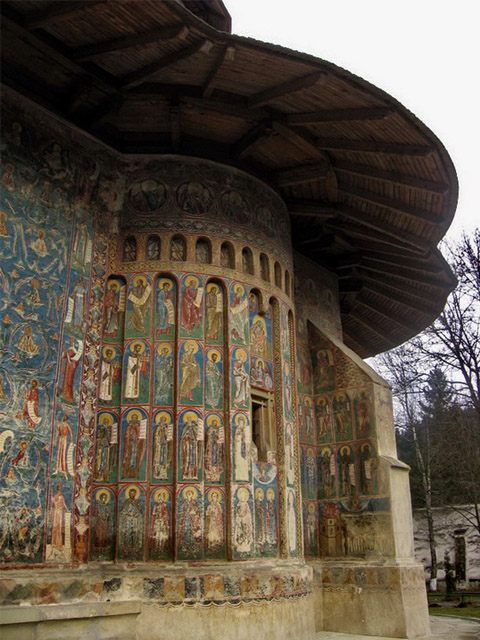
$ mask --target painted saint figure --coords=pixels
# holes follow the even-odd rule
[[[248,344],[248,300],[245,294],[244,288],[240,285],[235,285],[233,295],[231,300],[230,311],[231,335],[234,342],[246,345]]]
[[[246,370],[246,361],[247,355],[244,349],[237,349],[235,353],[235,358],[233,364],[234,395],[233,402],[234,407],[244,407],[248,406],[249,400],[249,376]]]
[[[208,493],[209,504],[206,509],[205,516],[205,543],[207,552],[213,553],[217,551],[223,546],[224,538],[224,522],[223,511],[220,499],[220,492],[214,489]]]
[[[122,474],[124,478],[137,479],[139,475],[140,467],[141,467],[145,451],[145,442],[146,434],[143,426],[140,420],[140,414],[136,411],[131,411],[127,418],[127,426],[125,432],[122,465]]]
[[[181,314],[180,323],[182,328],[190,335],[196,327],[200,327],[202,316],[202,307],[201,303],[203,294],[203,288],[199,287],[199,281],[196,277],[191,277],[186,279],[186,286],[183,295],[181,305]]]
[[[144,527],[142,510],[139,504],[138,499],[139,490],[136,486],[128,489],[128,497],[123,504],[120,510],[119,519],[119,548],[121,556],[138,556],[142,549],[143,545],[143,535]]]
[[[62,361],[63,381],[61,387],[61,399],[70,404],[74,403],[73,389],[74,385],[74,378],[83,350],[83,342],[72,337],[70,340],[70,346],[62,353]]]
[[[68,473],[67,462],[68,445],[69,437],[73,440],[73,433],[70,425],[68,421],[68,414],[64,414],[62,421],[59,422],[57,426],[57,431],[55,443],[57,447],[56,464],[54,475],[59,473],[63,474],[67,477]]]
[[[132,400],[138,400],[141,394],[141,384],[142,380],[148,380],[148,355],[144,355],[145,345],[140,342],[134,342],[131,346],[127,358],[125,393],[125,399]]]
[[[114,383],[120,381],[120,364],[116,362],[115,353],[113,349],[106,347],[103,352],[103,357],[101,366],[100,381],[99,398],[106,402],[110,402],[113,400],[114,392]]]
[[[220,353],[216,350],[210,350],[207,354],[205,369],[206,384],[205,393],[205,403],[208,407],[215,408],[219,408],[221,405],[223,390],[223,377],[221,369],[221,364],[219,360]]]
[[[207,285],[206,304],[206,324],[205,337],[206,341],[217,341],[222,327],[222,293],[216,284],[211,283]]]
[[[132,289],[128,297],[132,304],[132,310],[131,323],[134,329],[142,334],[147,332],[146,324],[145,324],[149,308],[149,303],[151,291],[151,286],[147,282],[146,277],[140,276],[134,279]]]
[[[249,502],[249,491],[243,487],[237,490],[237,504],[235,510],[234,541],[236,554],[247,554],[251,552],[253,541],[253,525],[251,509]]]
[[[173,437],[173,426],[169,414],[165,412],[161,412],[156,416],[155,420],[157,424],[153,440],[153,476],[155,479],[164,480],[168,479],[169,469],[171,462],[170,444]]]
[[[201,452],[198,439],[199,431],[198,419],[195,414],[187,413],[185,416],[180,443],[181,449],[181,469],[183,479],[198,479],[201,459]]]
[[[33,379],[30,384],[30,388],[25,394],[25,398],[23,408],[23,412],[21,413],[21,417],[25,418],[27,423],[28,428],[33,429],[38,426],[42,419],[39,413],[39,406],[38,383],[37,379]]]
[[[170,405],[173,386],[173,365],[174,365],[171,346],[163,344],[157,347],[157,355],[155,365],[155,402],[160,405]]]
[[[220,424],[218,416],[210,416],[207,420],[207,426],[205,436],[205,478],[207,482],[219,482],[223,471],[223,449],[224,445],[223,428]]]
[[[157,336],[163,334],[168,335],[175,322],[175,316],[173,302],[172,282],[164,279],[159,282],[159,287],[157,292],[156,309],[156,315],[155,319]]]
[[[94,522],[93,531],[93,547],[97,552],[104,553],[108,551],[111,545],[111,541],[112,515],[111,510],[108,504],[110,497],[109,493],[105,490],[101,490],[97,492],[95,505],[93,511],[93,518]]]
[[[159,489],[155,494],[154,498],[155,502],[152,510],[150,535],[151,547],[151,555],[154,557],[163,557],[168,553],[170,544],[170,514],[168,502],[168,492],[163,489]]]
[[[110,474],[114,467],[115,463],[115,455],[117,447],[114,441],[116,441],[116,431],[114,438],[113,428],[118,428],[117,424],[113,425],[113,419],[111,415],[107,414],[99,415],[100,424],[97,430],[95,462],[95,480],[108,482],[110,478]]]
[[[120,298],[119,287],[116,281],[108,283],[107,291],[104,297],[105,321],[105,327],[104,331],[105,335],[113,337],[116,336],[120,327]]]
[[[181,375],[180,399],[194,401],[194,391],[199,387],[201,380],[201,371],[195,355],[198,349],[198,344],[192,341],[190,341],[185,344],[185,349],[180,361]]]
[[[202,534],[202,526],[200,516],[200,511],[197,499],[197,490],[193,487],[186,487],[183,491],[183,501],[181,501],[179,517],[179,542],[180,550],[192,557],[196,554],[201,542]]]
[[[53,547],[59,550],[63,549],[65,542],[65,515],[69,512],[64,497],[61,483],[58,483],[56,492],[52,498],[52,524],[51,543]]]

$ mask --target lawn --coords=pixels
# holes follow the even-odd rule
[[[469,618],[476,618],[480,619],[480,607],[478,606],[454,607],[456,606],[442,606],[438,607],[433,607],[429,608],[429,615],[451,615],[464,617]]]

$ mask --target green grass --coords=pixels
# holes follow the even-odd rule
[[[476,618],[480,619],[480,607],[476,606],[456,607],[444,606],[439,607],[435,607],[429,608],[429,615],[451,615],[464,617],[469,618]]]

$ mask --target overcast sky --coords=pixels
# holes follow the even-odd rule
[[[344,68],[384,90],[398,100],[428,126],[444,144],[456,167],[460,185],[460,196],[456,215],[446,238],[455,238],[464,230],[471,232],[475,226],[480,226],[480,209],[474,184],[480,180],[480,163],[475,155],[480,146],[480,130],[478,125],[480,42],[478,27],[477,2],[470,0],[337,0],[327,2],[320,0],[224,0],[232,18],[233,32],[314,55]]]

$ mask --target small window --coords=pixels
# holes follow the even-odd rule
[[[123,249],[123,261],[128,262],[132,262],[136,261],[137,257],[137,246],[136,239],[134,236],[130,236],[125,239]]]
[[[275,262],[274,269],[275,285],[280,288],[281,288],[282,280],[282,272],[280,264],[277,262]]]
[[[270,281],[269,264],[268,258],[263,252],[260,256],[260,274],[262,279],[266,281]]]
[[[147,260],[156,261],[160,259],[160,252],[161,246],[159,237],[155,235],[149,237],[147,241],[146,252],[146,256]]]
[[[265,462],[270,462],[274,461],[276,453],[273,402],[273,393],[269,392],[265,392],[256,389],[251,397],[252,415],[252,439],[257,449],[258,455],[258,461]]]
[[[210,243],[204,238],[200,238],[196,243],[195,253],[196,257],[196,262],[202,264],[209,264],[211,261]]]
[[[220,263],[223,268],[235,269],[234,251],[232,246],[229,242],[224,242],[221,246]]]
[[[248,247],[244,247],[242,251],[242,270],[246,273],[253,275],[254,271],[253,264],[253,255],[251,251]]]
[[[184,236],[174,236],[171,241],[170,256],[171,260],[176,261],[186,261],[186,242]]]
[[[291,295],[290,288],[291,290],[291,286],[290,275],[288,271],[285,271],[285,293],[289,296]]]

